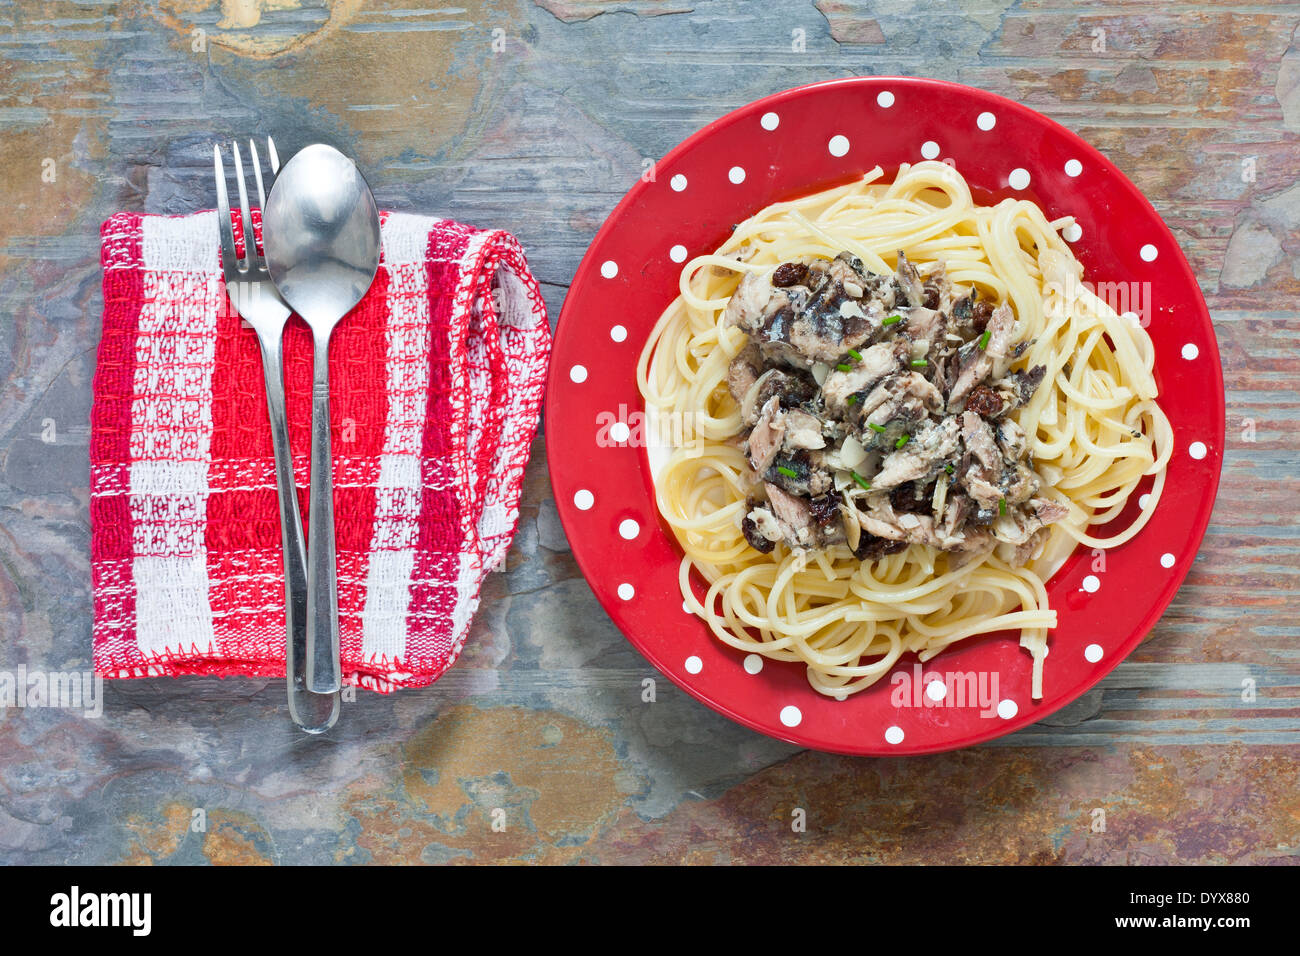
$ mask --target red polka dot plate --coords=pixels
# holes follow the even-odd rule
[[[772,95],[726,115],[682,143],[631,189],[598,233],[572,282],[553,345],[545,427],[550,475],[557,507],[577,560],[601,604],[631,642],[668,677],[711,708],[762,733],[814,749],[862,755],[919,754],[972,745],[1021,729],[1073,701],[1095,685],[1135,648],[1167,607],[1193,563],[1210,516],[1219,478],[1224,440],[1223,381],[1215,335],[1198,284],[1172,234],[1146,199],[1106,158],[1064,127],[1013,101],[965,86],[921,78],[857,78],[816,84]],[[1044,697],[1030,698],[1031,659],[1011,632],[964,642],[924,665],[908,654],[876,686],[840,702],[811,690],[802,666],[747,657],[716,640],[703,622],[685,611],[678,586],[679,548],[657,512],[635,373],[637,358],[656,320],[675,296],[682,261],[720,246],[733,226],[767,205],[850,181],[879,164],[891,177],[901,163],[936,158],[954,163],[983,204],[1011,196],[1032,199],[1052,218],[1073,214],[1079,224],[1066,234],[1090,281],[1135,290],[1130,310],[1140,315],[1156,346],[1156,381],[1177,442],[1166,488],[1146,527],[1129,542],[1100,556],[1079,548],[1048,582],[1049,599],[1059,616],[1044,669]],[[1144,504],[1136,494],[1113,528],[1123,527]],[[944,677],[945,695],[929,693],[935,677]]]

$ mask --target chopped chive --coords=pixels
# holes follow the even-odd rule
[[[919,360],[914,360],[910,363],[912,367],[924,367],[928,366],[928,361],[924,359],[917,359]]]
[[[897,441],[895,444],[895,449],[900,449],[910,440],[910,436],[904,433]]]
[[[982,350],[986,349],[991,333],[988,329],[981,336],[978,342],[978,347]]]
[[[1007,508],[1005,498],[999,499],[999,514],[1004,516],[1007,512]]]
[[[954,472],[954,466],[950,463],[945,465],[945,472],[951,476]]]
[[[862,357],[860,353],[857,350],[852,349],[848,350],[848,355],[852,357],[856,361],[861,361]]]
[[[797,478],[798,474],[795,470],[784,466],[778,466],[777,471],[783,475],[792,478]]]
[[[882,326],[888,326],[901,321],[903,317],[900,315],[893,315],[883,320]]]
[[[851,394],[847,400],[847,404],[851,406],[857,403],[858,397],[856,394]]]
[[[857,484],[861,486],[865,490],[870,490],[870,484],[860,475],[856,471],[852,471],[851,474]]]
[[[851,365],[841,363],[836,366],[837,369],[842,372],[846,372],[851,371]]]
[[[887,427],[873,423],[869,423],[870,428],[877,433],[884,433]]]

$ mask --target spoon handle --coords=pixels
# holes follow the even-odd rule
[[[286,672],[289,708],[293,721],[307,733],[321,733],[334,724],[339,714],[339,695],[318,695],[308,692],[304,678],[306,659],[307,555],[297,496],[283,389],[281,328],[273,332],[259,333],[278,492],[285,574],[286,622]]]
[[[340,690],[340,657],[331,446],[328,355],[329,331],[319,332],[314,331],[314,371],[312,425],[312,446],[308,541],[306,626],[307,630],[306,680],[308,689],[315,694],[330,694]]]

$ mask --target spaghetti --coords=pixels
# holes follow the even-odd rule
[[[737,226],[722,248],[684,264],[679,295],[659,319],[639,359],[637,380],[651,417],[670,417],[679,442],[656,472],[657,504],[683,550],[679,581],[686,603],[726,645],[772,659],[804,663],[813,689],[841,699],[872,686],[908,651],[925,661],[966,638],[1011,629],[1033,659],[1033,697],[1041,699],[1043,662],[1056,618],[1043,583],[1076,546],[1108,549],[1138,533],[1159,500],[1173,444],[1172,431],[1156,400],[1153,343],[1138,323],[1118,314],[1082,281],[1082,268],[1058,233],[1073,219],[1048,220],[1033,202],[1007,199],[994,206],[977,206],[961,174],[941,162],[903,166],[889,184],[877,168],[857,182],[768,207]],[[753,342],[727,309],[746,275],[768,282],[783,263],[823,264],[838,258],[857,263],[870,276],[915,268],[1008,309],[1009,371],[1034,369],[1042,381],[1004,417],[1022,429],[1040,492],[1059,516],[1034,539],[1032,556],[998,547],[960,553],[911,540],[865,560],[856,553],[855,508],[870,500],[870,484],[854,471],[855,483],[837,480],[835,496],[844,504],[852,540],[811,547],[777,539],[765,554],[747,524],[759,483],[748,448],[755,440],[727,378],[734,362]],[[1088,529],[1114,520],[1145,476],[1153,476],[1149,502],[1130,526],[1104,539]],[[704,579],[708,593],[699,601],[691,587],[692,569]],[[988,333],[964,349],[987,346]]]

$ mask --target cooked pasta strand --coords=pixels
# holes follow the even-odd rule
[[[658,506],[684,551],[679,578],[686,605],[704,620],[719,640],[745,653],[804,663],[812,688],[840,699],[873,686],[908,651],[927,661],[960,641],[1000,630],[1016,630],[1033,661],[1032,695],[1042,697],[1043,663],[1056,614],[1048,602],[1045,580],[1074,547],[1107,548],[1127,542],[1142,529],[1160,496],[1173,446],[1172,428],[1158,405],[1151,338],[1081,284],[1082,268],[1058,232],[1074,221],[1068,217],[1049,222],[1036,204],[1009,199],[991,207],[976,206],[964,178],[941,162],[903,166],[892,183],[881,183],[878,168],[858,182],[766,208],[738,226],[722,248],[687,262],[681,273],[679,297],[664,312],[638,360],[638,383],[650,416],[673,416],[681,441],[655,469]],[[808,556],[779,542],[769,555],[754,551],[741,531],[749,478],[747,460],[731,439],[742,429],[739,411],[727,388],[728,365],[746,344],[744,332],[721,324],[725,308],[742,275],[806,256],[830,257],[851,250],[871,271],[891,271],[899,249],[918,266],[942,260],[950,280],[1011,305],[1016,317],[1015,341],[1027,343],[1020,366],[1046,365],[1046,378],[1028,403],[1011,414],[1028,435],[1034,465],[1049,482],[1042,492],[1068,507],[1070,516],[1054,525],[1040,556],[1018,569],[989,554],[961,563],[954,555],[917,544],[875,561],[859,561],[844,544]],[[1130,527],[1100,539],[1088,530],[1117,518],[1142,479],[1154,475],[1149,502]],[[691,587],[692,570],[707,584],[702,602]]]

